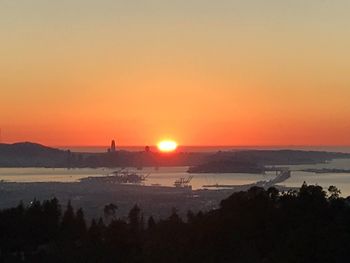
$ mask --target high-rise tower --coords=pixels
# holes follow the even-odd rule
[[[110,151],[113,152],[117,151],[116,150],[116,147],[114,139],[113,141],[112,139]]]

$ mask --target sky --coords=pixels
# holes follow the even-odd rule
[[[183,145],[350,145],[350,0],[175,0],[56,0],[0,0],[0,125],[2,142],[32,141],[54,146],[71,145],[106,145],[114,138],[118,145],[154,145],[162,138],[171,138]]]

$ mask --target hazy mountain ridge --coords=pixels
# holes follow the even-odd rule
[[[0,166],[5,167],[26,167],[30,166],[37,167],[53,167],[58,166],[58,167],[66,165],[69,152],[45,146],[40,144],[28,142],[19,142],[21,143],[7,144],[0,144]]]

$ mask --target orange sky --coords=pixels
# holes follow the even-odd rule
[[[350,7],[349,1],[271,1],[224,1],[217,3],[207,0],[169,1],[141,0],[131,4],[127,1],[91,0],[60,1],[56,3],[39,0],[34,3],[13,0],[0,2],[0,124],[3,142],[33,141],[51,145],[107,145],[113,137],[121,145],[135,145],[156,144],[161,138],[172,138],[184,145],[350,145],[350,36],[348,32],[350,21],[347,11]]]

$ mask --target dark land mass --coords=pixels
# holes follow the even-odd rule
[[[310,168],[312,169],[306,169],[300,170],[306,172],[310,172],[319,174],[326,173],[350,173],[350,169],[342,169],[328,168],[316,169]]]
[[[314,164],[317,163],[323,163],[336,158],[350,158],[350,154],[343,153],[311,151],[279,150],[275,151],[271,150],[220,151],[215,153],[191,152],[176,152],[168,154],[142,151],[138,152],[120,151],[105,153],[78,153],[56,149],[37,144],[26,142],[27,143],[5,144],[0,144],[0,167],[58,167],[71,168],[90,167],[94,168],[99,167],[140,167],[187,166],[191,166],[204,165],[209,162],[217,162],[224,161],[227,167],[223,167],[227,172],[241,169],[241,167],[235,167],[234,164],[240,164],[245,163],[249,164],[247,170],[252,169],[251,164],[255,166],[270,165]],[[207,168],[213,169],[209,164]]]
[[[164,218],[170,213],[172,208],[176,207],[181,215],[185,215],[188,210],[198,211],[199,210],[206,211],[218,207],[219,201],[229,196],[235,190],[222,190],[218,191],[202,190],[193,190],[180,188],[159,186],[149,186],[125,184],[118,184],[91,182],[61,183],[57,182],[31,183],[24,183],[2,182],[0,185],[0,209],[15,206],[21,199],[27,206],[34,198],[37,200],[44,200],[56,197],[64,203],[71,199],[73,205],[77,208],[82,207],[89,219],[103,214],[104,205],[110,202],[116,203],[120,209],[118,211],[120,216],[125,217],[134,204],[138,204],[145,212],[147,216],[152,215],[157,218]]]
[[[56,197],[45,201],[34,200],[29,204],[20,203],[16,207],[0,210],[0,262],[12,262],[93,263],[97,262],[104,263],[120,262],[133,263],[165,263],[191,263],[195,262],[210,263],[214,262],[221,263],[231,262],[248,263],[259,263],[263,262],[276,263],[307,263],[311,262],[324,263],[337,263],[348,262],[350,255],[350,199],[340,197],[338,188],[332,187],[328,188],[328,194],[319,186],[308,185],[304,184],[299,191],[280,192],[275,188],[264,189],[256,187],[227,196],[215,209],[204,211],[188,211],[184,220],[174,208],[166,218],[160,220],[144,214],[142,209],[136,205],[131,208],[125,218],[119,216],[119,203],[106,203],[100,219],[90,221],[85,219],[84,209],[74,209],[70,202],[63,207]]]
[[[0,144],[0,166],[3,167],[61,167],[67,164],[67,161],[69,156],[68,152],[53,148],[34,143],[24,142],[25,143],[5,144]]]
[[[309,164],[324,163],[333,159],[343,159],[350,158],[350,154],[348,153],[316,151],[286,150],[244,150],[246,151],[228,152],[219,152],[214,155],[215,158],[221,159],[233,157],[243,161],[257,163],[265,165],[286,165]]]

